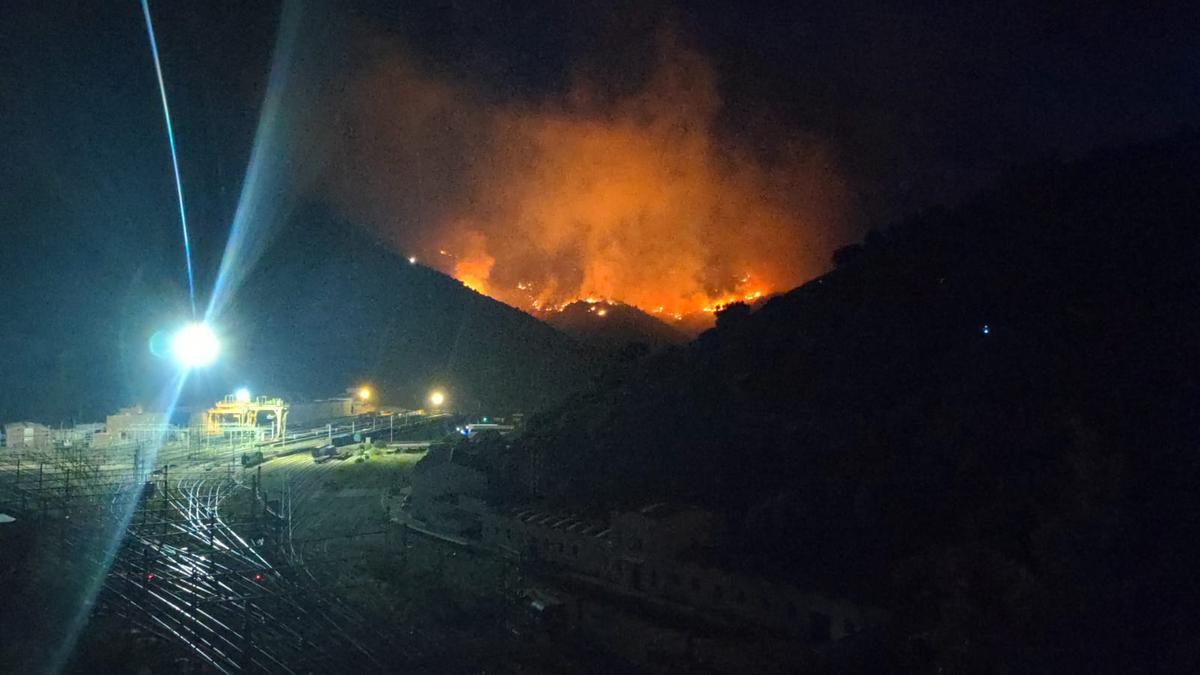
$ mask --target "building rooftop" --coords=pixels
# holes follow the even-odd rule
[[[609,528],[601,523],[586,521],[572,513],[550,512],[545,512],[529,509],[522,509],[518,508],[509,512],[510,516],[527,524],[586,536],[605,537],[609,534]]]

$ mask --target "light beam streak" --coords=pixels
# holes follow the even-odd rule
[[[58,650],[54,652],[47,672],[60,673],[64,671],[74,652],[79,639],[89,622],[92,609],[117,556],[118,550],[125,539],[145,485],[145,475],[131,485],[137,494],[124,506],[111,530],[103,531],[101,535],[102,547],[98,552],[104,562],[86,580],[83,594],[75,611],[70,620],[61,625],[62,635]],[[188,369],[180,369],[162,393],[157,408],[166,410],[165,419],[171,420],[189,373]],[[145,453],[142,457],[142,466],[154,469],[160,452],[166,440],[165,429],[144,446]]]
[[[171,119],[158,49],[147,0],[140,0],[144,16],[160,92],[171,156],[179,208],[188,281],[188,288],[193,318],[196,318],[196,307],[193,270],[181,177]]]
[[[304,95],[316,89],[313,73],[306,73],[298,64],[304,26],[310,29],[305,35],[311,40],[311,29],[324,25],[319,19],[301,21],[308,8],[296,2],[285,2],[281,12],[270,72],[250,157],[226,245],[204,316],[205,321],[216,322],[232,303],[235,295],[254,268],[255,264],[293,205],[298,192],[319,165],[312,159],[322,153],[312,126],[311,113],[304,113],[313,105]],[[313,47],[308,47],[302,51],[312,62]],[[302,157],[296,150],[301,147],[305,149]],[[304,64],[311,69],[314,63]]]

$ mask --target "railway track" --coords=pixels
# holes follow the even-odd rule
[[[351,669],[369,673],[385,670],[370,644],[378,634],[362,616],[344,604],[310,567],[338,563],[334,560],[304,560],[279,536],[289,530],[279,516],[261,509],[262,517],[231,522],[232,503],[248,501],[252,491],[231,473],[214,472],[202,462],[173,469],[160,479],[148,475],[126,475],[123,481],[111,473],[95,473],[87,481],[57,467],[41,468],[36,484],[40,493],[12,478],[18,474],[7,466],[0,470],[0,499],[10,511],[22,513],[11,506],[24,500],[28,516],[55,522],[66,554],[100,572],[98,602],[113,614],[146,631],[182,645],[210,670],[223,673],[252,672],[297,673]],[[4,494],[6,478],[10,488],[34,494]],[[157,487],[149,497],[145,485],[149,476]]]

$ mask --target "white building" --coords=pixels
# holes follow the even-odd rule
[[[6,447],[14,449],[37,449],[42,450],[51,448],[51,441],[50,430],[47,426],[33,422],[24,421],[5,425],[5,439]]]

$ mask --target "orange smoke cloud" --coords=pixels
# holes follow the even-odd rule
[[[477,231],[468,231],[461,239],[459,248],[465,252],[455,263],[453,267],[453,275],[469,288],[480,293],[488,294],[487,283],[496,259],[487,253],[487,235]]]
[[[334,180],[335,195],[354,217],[371,222],[406,255],[412,251],[476,290],[526,310],[552,308],[586,297],[616,300],[662,315],[685,315],[792,287],[822,272],[844,227],[845,190],[822,144],[787,133],[774,133],[768,147],[750,150],[717,134],[722,105],[712,67],[698,54],[665,37],[650,75],[637,91],[614,100],[597,97],[586,77],[563,100],[526,104],[484,104],[463,88],[424,75],[400,58],[384,59],[350,94],[348,160],[371,168],[366,178],[351,171]]]

